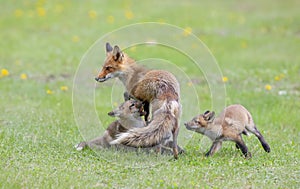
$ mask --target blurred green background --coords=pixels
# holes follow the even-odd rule
[[[5,188],[182,188],[255,188],[259,187],[270,188],[299,188],[299,148],[300,128],[298,115],[300,106],[300,55],[300,16],[299,12],[300,2],[295,0],[277,1],[195,1],[81,1],[11,0],[13,1],[0,1],[1,8],[0,15],[0,111],[1,166],[0,187]],[[122,161],[116,164],[108,162],[96,153],[90,150],[78,152],[72,147],[83,139],[74,119],[72,103],[72,95],[73,79],[82,57],[95,41],[104,35],[126,25],[143,22],[155,22],[171,24],[182,28],[186,35],[195,35],[209,48],[217,61],[223,76],[217,84],[226,86],[226,104],[241,103],[249,109],[262,133],[270,144],[272,152],[268,154],[264,153],[256,137],[246,137],[246,143],[253,155],[252,160],[244,160],[232,143],[224,144],[223,149],[210,159],[203,156],[211,143],[202,135],[192,135],[185,147],[187,153],[180,157],[178,161],[166,161],[162,164],[151,167],[135,169],[122,166]],[[195,87],[201,102],[201,110],[211,107],[211,97],[204,76],[197,74],[187,66],[185,71],[190,77],[192,83],[185,83]],[[108,125],[113,119],[105,115],[111,109],[111,102],[99,103],[95,104],[103,125]],[[125,51],[138,60],[150,52],[159,57],[160,52],[153,47],[143,47]],[[104,157],[116,160],[125,158],[129,165],[138,157],[132,154],[126,154],[103,151]],[[96,75],[103,63],[104,47],[99,50],[99,64],[89,69]],[[112,81],[96,91],[96,97],[105,96],[110,97],[110,91],[101,89],[111,88]],[[180,54],[173,53],[162,56],[169,60],[189,61]],[[147,161],[154,163],[162,159],[151,157]],[[95,87],[94,75],[91,75],[91,87]],[[190,118],[200,112],[191,112]],[[82,101],[91,101],[83,96]],[[181,99],[189,99],[188,94]],[[183,124],[181,130],[185,130]]]

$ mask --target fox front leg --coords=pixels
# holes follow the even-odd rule
[[[236,142],[236,147],[237,145],[242,152],[246,159],[251,158],[252,156],[250,152],[249,153],[248,149],[243,140],[240,135],[238,139],[239,140],[234,141]]]
[[[87,146],[88,148],[88,144],[84,141],[85,142],[79,142],[81,143],[77,144],[74,146],[77,151],[80,151],[86,148]]]
[[[211,156],[216,152],[221,149],[222,145],[222,141],[214,141],[210,149],[205,155],[206,157]]]
[[[134,97],[134,96],[130,94],[126,91],[127,92],[124,92],[123,96],[125,101],[132,99],[134,100],[138,100],[138,99]]]
[[[124,92],[123,97],[124,95],[124,101],[126,101],[130,100],[130,96],[128,92],[126,92],[128,91]]]

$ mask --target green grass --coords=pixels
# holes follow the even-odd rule
[[[79,1],[13,1],[1,1],[0,24],[0,69],[7,69],[10,75],[0,78],[0,137],[1,143],[0,188],[239,188],[299,188],[300,127],[299,123],[300,93],[300,59],[298,55],[300,50],[300,28],[299,1],[259,1],[243,2],[237,1],[215,2],[185,1],[178,3],[171,1],[155,2],[149,1],[142,3],[134,1],[117,2],[107,1],[89,1],[80,3]],[[105,150],[98,152],[87,150],[78,153],[72,146],[85,139],[100,135],[104,127],[114,120],[106,115],[116,103],[121,101],[122,89],[115,81],[95,85],[93,78],[98,72],[104,57],[104,43],[99,50],[99,58],[86,68],[86,78],[79,78],[87,82],[79,88],[92,93],[86,93],[75,99],[81,109],[81,116],[73,112],[72,91],[73,83],[80,61],[85,53],[94,42],[105,34],[126,25],[140,22],[164,22],[184,28],[190,27],[195,35],[201,39],[212,52],[223,74],[229,81],[225,83],[226,95],[223,101],[227,104],[240,103],[246,106],[252,114],[257,125],[271,147],[271,154],[265,153],[254,135],[244,139],[253,156],[251,160],[245,160],[232,142],[225,143],[221,151],[211,158],[205,158],[204,153],[210,147],[210,142],[206,137],[189,132],[181,125],[179,144],[187,151],[175,162],[171,156],[158,156],[150,154]],[[155,46],[141,46],[126,52],[138,60],[148,57],[162,58],[179,66],[174,68],[165,62],[153,64],[178,73],[182,87],[182,101],[184,105],[182,122],[213,106],[209,87],[203,73],[194,69],[189,59],[176,51]],[[79,117],[89,118],[92,117],[83,127],[77,123]],[[190,88],[182,71],[191,78],[194,89]],[[217,86],[223,86],[217,75],[213,83]],[[97,125],[91,114],[95,114],[101,122],[101,126]],[[21,73],[27,75],[26,81],[20,78]],[[194,103],[195,93],[198,95],[199,101]],[[68,91],[61,90],[61,86],[68,86]],[[131,42],[125,38],[120,44]],[[133,33],[128,38],[143,34]],[[270,85],[272,90],[266,90],[265,85]],[[279,95],[280,91],[286,91],[286,95]]]

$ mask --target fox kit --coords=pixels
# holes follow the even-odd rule
[[[106,148],[111,147],[110,142],[116,139],[117,134],[119,134],[125,132],[133,127],[143,127],[145,126],[145,122],[142,118],[142,117],[145,113],[143,109],[143,105],[142,102],[134,100],[128,100],[123,103],[118,107],[114,110],[108,113],[108,115],[114,117],[118,117],[119,119],[111,123],[106,130],[103,135],[104,136],[99,137],[87,142],[82,142],[75,146],[77,150],[81,150],[86,147],[95,148]]]
[[[151,121],[147,127],[137,128],[133,128],[125,132],[120,134],[117,139],[111,143],[115,144],[117,143],[135,147],[151,147],[162,143],[167,138],[171,136],[173,142],[172,146],[175,159],[178,157],[177,140],[179,129],[179,119],[181,115],[180,92],[180,86],[174,75],[166,71],[158,70],[149,70],[138,64],[126,54],[121,51],[117,45],[113,49],[108,42],[106,45],[106,59],[102,69],[99,74],[95,79],[100,83],[112,78],[119,78],[124,85],[129,96],[144,102],[145,104],[145,111],[149,113],[149,105],[151,106],[152,117]],[[144,117],[148,118],[148,114]]]
[[[251,115],[247,109],[241,105],[230,105],[223,110],[215,119],[214,112],[208,111],[195,117],[190,121],[185,123],[186,129],[194,131],[203,134],[209,137],[213,142],[213,143],[210,149],[206,154],[206,156],[211,156],[220,149],[222,145],[222,141],[227,141],[227,140],[235,142],[237,147],[242,151],[243,155],[247,158],[251,158],[251,153],[250,153],[241,136],[241,134],[248,135],[248,131],[252,133],[258,138],[266,152],[270,152],[270,148],[264,138],[261,134],[257,129],[255,125]]]

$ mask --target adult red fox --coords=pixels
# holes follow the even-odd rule
[[[177,139],[179,128],[179,121],[181,114],[180,93],[180,86],[174,75],[169,72],[161,70],[150,70],[141,65],[136,64],[134,60],[130,58],[127,54],[123,53],[118,46],[111,47],[110,43],[106,43],[106,59],[102,69],[99,74],[95,79],[100,83],[112,78],[119,78],[124,85],[129,96],[142,101],[146,104],[145,111],[149,113],[149,104],[151,107],[152,111],[152,119],[148,126],[144,128],[134,128],[120,134],[117,140],[111,143],[119,143],[134,147],[151,147],[162,143],[164,139],[168,138],[171,136],[173,140],[173,154],[175,159],[178,159]]]
[[[251,154],[248,149],[243,140],[241,134],[248,135],[248,131],[254,134],[258,138],[266,152],[270,152],[270,147],[261,134],[257,129],[251,115],[247,109],[241,105],[230,105],[223,110],[218,117],[214,118],[214,112],[208,111],[195,117],[190,121],[185,123],[186,129],[194,131],[203,134],[209,137],[213,142],[213,143],[210,149],[206,154],[206,156],[212,156],[216,152],[222,147],[222,142],[227,140],[236,142],[236,147],[240,149],[246,158],[250,158]]]

